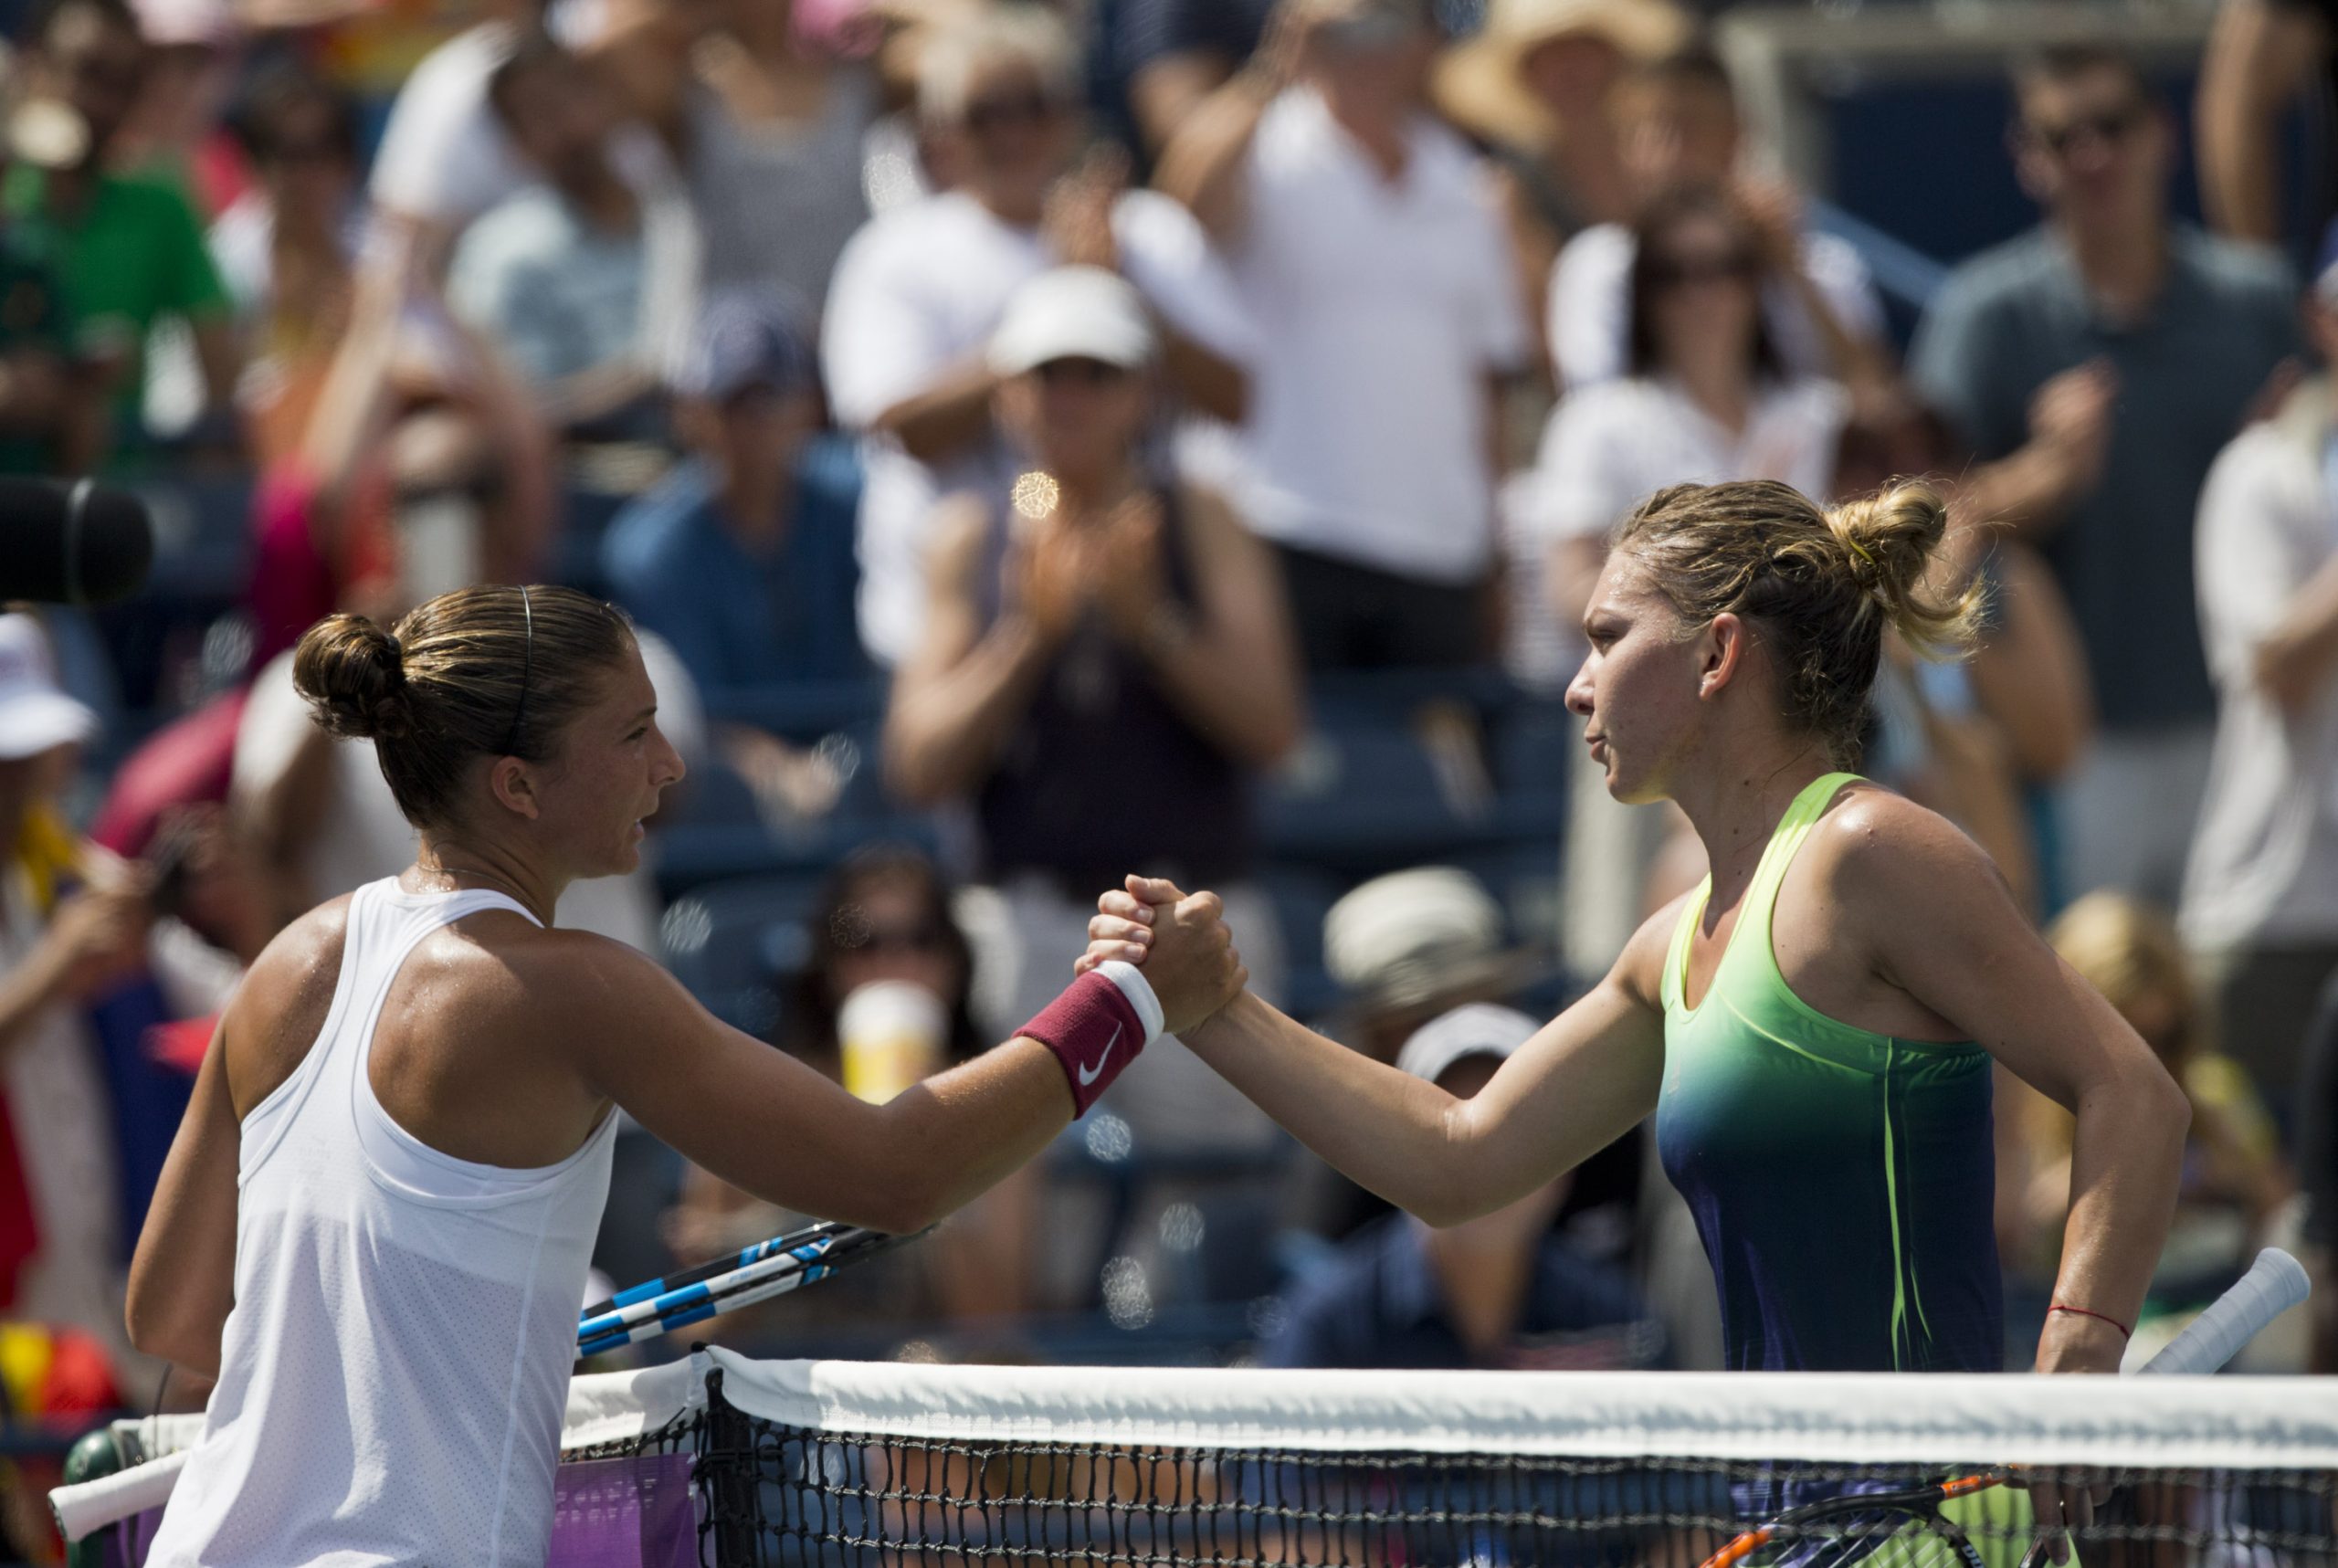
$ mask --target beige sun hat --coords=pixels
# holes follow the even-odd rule
[[[1433,88],[1435,99],[1447,114],[1472,132],[1521,148],[1534,149],[1547,144],[1554,131],[1550,112],[1522,81],[1519,69],[1529,52],[1544,42],[1580,34],[1606,39],[1630,61],[1656,59],[1686,45],[1694,34],[1695,22],[1669,0],[1490,0],[1483,29],[1451,49],[1438,66]]]
[[[1532,954],[1506,945],[1502,908],[1479,879],[1459,868],[1432,866],[1411,868],[1374,878],[1350,890],[1328,910],[1322,927],[1323,963],[1355,1011],[1364,1014],[1402,1016],[1438,1011],[1459,1002],[1508,994],[1541,977],[1543,967]]]

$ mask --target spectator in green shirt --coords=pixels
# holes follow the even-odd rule
[[[92,435],[89,390],[77,364],[62,267],[42,236],[0,218],[0,475],[70,473],[81,467]],[[12,121],[15,105],[0,83],[0,124]],[[0,138],[0,179],[4,179],[9,158],[8,142]]]
[[[32,133],[16,136],[19,161],[0,184],[0,206],[17,225],[50,245],[71,279],[73,321],[79,346],[97,364],[118,432],[138,430],[147,335],[157,321],[177,317],[193,330],[210,408],[229,410],[239,365],[228,300],[205,245],[202,226],[183,191],[163,179],[113,172],[107,153],[137,100],[147,61],[147,47],[126,0],[47,0],[26,33],[26,71]]]

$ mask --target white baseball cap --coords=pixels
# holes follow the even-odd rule
[[[1474,1055],[1508,1059],[1543,1027],[1534,1018],[1515,1009],[1490,1004],[1470,1004],[1453,1009],[1417,1029],[1401,1047],[1395,1064],[1399,1070],[1433,1083],[1457,1063]]]
[[[61,744],[84,742],[97,732],[100,723],[94,710],[63,692],[57,682],[46,637],[37,619],[26,614],[0,615],[0,760],[14,761],[33,757]]]
[[[1056,360],[1083,358],[1133,370],[1150,363],[1155,352],[1155,338],[1143,301],[1132,286],[1116,273],[1092,266],[1058,268],[1030,279],[1014,293],[988,348],[988,364],[998,375],[1017,375]]]

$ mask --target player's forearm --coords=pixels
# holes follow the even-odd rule
[[[1472,1201],[1468,1159],[1458,1113],[1465,1104],[1431,1085],[1312,1033],[1247,992],[1183,1039],[1190,1049],[1314,1152],[1359,1184],[1433,1225],[1452,1224],[1499,1205],[1499,1202]]]
[[[2155,1061],[2140,1062],[2084,1089],[2080,1097],[2070,1169],[2070,1199],[2054,1301],[2103,1315],[2132,1330],[2143,1300],[2175,1211],[2190,1110],[2180,1089]]]
[[[1045,1044],[1020,1037],[972,1061],[919,1083],[876,1110],[883,1124],[873,1146],[888,1150],[882,1218],[867,1222],[897,1235],[922,1229],[974,1199],[1038,1154],[1071,1120],[1074,1105],[1060,1061]]]

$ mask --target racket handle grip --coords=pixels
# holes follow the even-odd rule
[[[2294,1257],[2278,1247],[2263,1248],[2248,1273],[2139,1370],[2145,1375],[2202,1375],[2218,1371],[2278,1315],[2306,1300],[2312,1288],[2306,1271]]]

